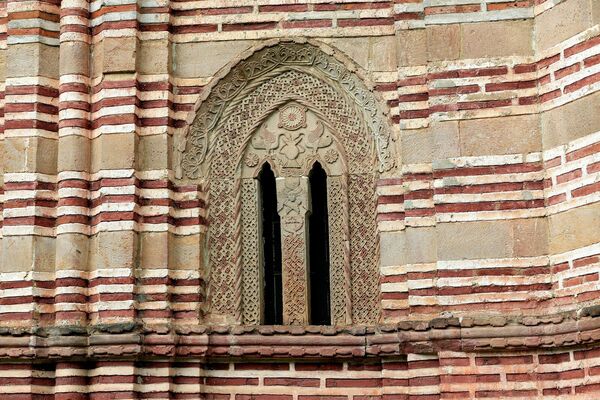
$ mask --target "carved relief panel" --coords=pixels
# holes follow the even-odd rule
[[[286,323],[306,323],[306,216],[310,209],[306,178],[315,160],[320,162],[327,174],[327,192],[330,244],[331,318],[333,324],[376,323],[379,315],[378,237],[376,227],[376,205],[375,184],[378,173],[394,168],[394,156],[389,129],[373,95],[356,75],[333,56],[308,43],[281,43],[260,50],[238,64],[214,86],[206,89],[207,93],[188,132],[175,140],[175,164],[177,177],[202,184],[207,191],[208,257],[205,267],[208,271],[209,319],[215,323],[259,324],[261,320],[261,296],[260,211],[256,175],[263,164],[269,162],[277,178],[278,210],[282,223],[283,266],[288,276],[284,290],[291,308],[286,311]]]
[[[316,161],[323,165],[329,176],[328,202],[332,211],[330,225],[331,238],[329,251],[331,263],[331,283],[333,287],[330,307],[334,324],[343,325],[350,322],[350,284],[348,252],[343,250],[348,242],[347,225],[347,193],[340,183],[344,180],[345,157],[335,136],[325,122],[306,107],[293,101],[284,105],[264,121],[252,137],[245,152],[242,172],[244,193],[254,190],[254,194],[242,195],[243,221],[260,221],[256,205],[258,201],[256,177],[262,165],[268,161],[277,175],[277,188],[278,212],[281,218],[283,285],[283,324],[305,324],[309,321],[308,304],[308,276],[307,238],[306,219],[311,207],[309,194],[308,173]],[[253,282],[262,282],[261,256],[250,250],[244,257],[243,273],[244,283],[242,298],[243,306],[243,323],[256,324],[261,322],[261,306],[260,295],[255,292],[260,289]],[[259,242],[260,231],[255,224],[244,223],[242,230],[242,243],[255,245]]]

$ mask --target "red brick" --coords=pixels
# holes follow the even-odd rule
[[[275,29],[278,23],[275,22],[258,22],[254,23],[249,23],[227,24],[223,24],[221,29],[225,32],[230,31],[260,30],[264,30]]]
[[[326,387],[381,387],[381,378],[369,379],[363,379],[327,378],[326,381]]]
[[[259,12],[301,12],[308,11],[308,4],[282,4],[280,5],[263,5],[259,6]]]
[[[557,183],[560,184],[582,177],[582,173],[581,169],[576,169],[559,175],[556,178]]]
[[[311,387],[320,387],[320,379],[316,378],[290,378],[282,377],[272,378],[264,377],[264,386],[288,386]]]
[[[392,18],[364,18],[360,19],[338,19],[338,27],[348,27],[367,26],[371,26],[392,25],[393,27],[394,21]]]
[[[570,354],[568,353],[558,353],[560,354],[539,355],[538,357],[540,364],[559,364],[561,363],[570,361]]]
[[[281,22],[281,27],[285,29],[312,28],[327,28],[332,26],[332,20],[322,19],[311,19],[309,20],[301,20],[285,21]]]
[[[584,87],[600,81],[600,72],[593,74],[584,78],[579,81],[569,85],[564,88],[564,92],[566,93],[570,93],[574,91],[578,90]]]
[[[574,198],[585,196],[595,193],[600,192],[600,181],[592,184],[588,185],[572,190],[571,193]]]
[[[504,365],[525,364],[529,364],[533,363],[533,357],[529,355],[527,356],[498,356],[480,357],[476,357],[476,365],[480,366],[491,365]]]
[[[555,79],[561,79],[564,77],[579,71],[581,67],[579,63],[576,63],[558,70],[554,72]]]

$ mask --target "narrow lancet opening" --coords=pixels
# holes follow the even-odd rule
[[[263,252],[263,274],[264,278],[263,283],[263,324],[268,325],[282,324],[283,317],[282,296],[282,265],[281,242],[280,219],[277,209],[277,204],[276,183],[275,176],[269,164],[265,162],[258,176],[260,188],[261,198],[262,234]]]
[[[310,323],[314,325],[331,325],[330,308],[330,278],[329,245],[329,231],[327,197],[327,174],[317,161],[309,174],[312,211],[309,217],[309,257]]]

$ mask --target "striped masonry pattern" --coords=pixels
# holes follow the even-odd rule
[[[594,399],[600,391],[600,324],[598,320],[600,233],[596,224],[600,201],[600,124],[594,124],[600,81],[600,11],[592,0],[156,0],[0,0],[0,374],[0,398],[11,400],[199,399],[232,400],[392,400],[543,398]],[[539,117],[540,139],[534,151],[504,152],[491,147],[481,155],[461,152],[418,162],[398,160],[398,169],[378,178],[378,224],[381,237],[381,325],[373,327],[255,327],[211,325],[205,291],[207,272],[200,268],[210,204],[206,196],[208,182],[190,183],[174,178],[172,139],[187,126],[198,102],[223,67],[232,66],[241,53],[270,40],[300,36],[322,41],[354,61],[387,112],[399,149],[406,133],[424,132],[446,123],[520,116]],[[428,54],[416,61],[401,52],[433,52],[428,33],[446,27],[494,26],[531,21],[531,42],[541,38],[550,43],[519,54],[458,56],[436,61]],[[546,115],[569,109],[574,104],[592,104],[577,117],[590,122],[560,126],[560,139],[545,139]],[[557,15],[571,9],[587,10],[588,26],[560,20],[574,28],[556,29],[556,41],[535,35]],[[490,250],[490,243],[511,236],[504,252]],[[549,238],[544,246],[532,243],[542,234]],[[415,38],[417,45],[400,46]]]

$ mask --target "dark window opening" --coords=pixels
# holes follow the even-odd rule
[[[314,325],[331,325],[330,308],[330,280],[328,220],[327,195],[327,176],[321,165],[317,161],[309,174],[312,211],[309,217],[309,253],[310,323]]]
[[[264,319],[263,324],[270,325],[282,324],[282,317],[283,313],[282,302],[282,262],[281,245],[280,218],[277,211],[277,201],[275,176],[268,163],[265,163],[262,168],[258,176],[260,187],[261,203],[262,225],[263,253],[264,277],[263,300],[264,309],[263,312]]]

